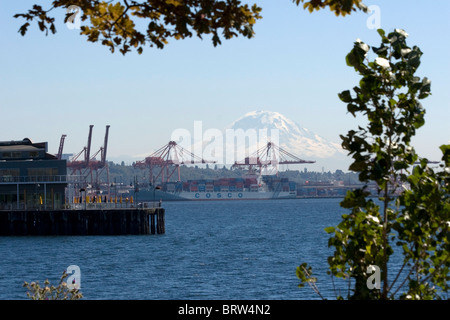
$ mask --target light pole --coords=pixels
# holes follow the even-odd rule
[[[155,194],[157,189],[159,190],[162,188],[159,186],[155,186],[153,189],[153,209],[155,206],[156,196]]]
[[[36,184],[36,191],[35,195],[36,193],[35,197],[36,209],[38,209],[39,208],[40,210],[39,201],[39,192],[40,184],[38,184],[40,183]]]
[[[82,192],[84,192],[84,196],[85,210],[87,210],[86,195],[86,190],[85,188],[81,188],[80,191],[81,199],[83,202]]]
[[[135,176],[134,181],[134,191],[135,197],[134,197],[135,199],[134,200],[136,204],[136,208],[138,208],[139,203],[138,201],[138,197],[139,189],[138,180],[137,176]]]

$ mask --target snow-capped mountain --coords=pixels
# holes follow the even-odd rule
[[[281,148],[296,156],[305,160],[312,160],[330,158],[338,156],[342,157],[345,153],[339,143],[329,141],[315,133],[303,127],[279,113],[270,111],[253,111],[246,114],[229,125],[226,129],[231,129],[236,130],[241,129],[243,130],[254,129],[258,130],[263,129],[267,129],[269,138],[272,131],[278,134],[278,143]]]

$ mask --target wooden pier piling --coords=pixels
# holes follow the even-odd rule
[[[165,227],[164,208],[144,208],[142,209],[119,209],[97,210],[55,210],[33,211],[20,211],[10,210],[0,211],[0,236],[19,235],[121,235],[130,234],[134,235],[149,234],[165,234]]]

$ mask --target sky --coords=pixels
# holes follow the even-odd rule
[[[426,111],[425,126],[419,129],[413,143],[419,155],[434,160],[441,160],[439,146],[450,141],[450,87],[449,83],[450,67],[449,55],[450,49],[450,0],[420,1],[416,0],[364,1],[367,6],[376,5],[371,14],[357,13],[344,17],[337,17],[327,9],[311,14],[287,0],[243,1],[249,3],[256,3],[263,8],[261,20],[257,21],[254,39],[236,38],[223,41],[221,46],[214,47],[210,37],[173,40],[162,50],[146,47],[142,55],[130,53],[124,56],[119,52],[111,54],[108,48],[98,43],[91,43],[75,29],[68,28],[63,21],[64,10],[57,11],[56,34],[46,36],[34,24],[24,38],[17,32],[24,20],[12,18],[15,13],[24,13],[36,2],[49,9],[51,1],[0,1],[0,141],[19,140],[27,137],[37,142],[48,141],[50,153],[57,153],[61,135],[66,134],[64,153],[78,153],[86,146],[89,126],[93,125],[92,151],[98,151],[103,144],[106,125],[110,125],[108,151],[108,160],[129,163],[142,159],[169,142],[173,131],[181,128],[194,132],[194,121],[202,121],[203,129],[222,129],[246,113],[255,110],[265,110],[278,112],[330,141],[340,143],[339,135],[357,128],[358,121],[346,112],[346,105],[338,99],[338,93],[357,86],[359,78],[352,68],[346,66],[345,57],[358,38],[370,45],[379,46],[379,36],[372,24],[377,22],[388,32],[400,27],[409,34],[407,44],[419,46],[424,53],[417,75],[427,77],[432,81],[430,97],[422,101]]]

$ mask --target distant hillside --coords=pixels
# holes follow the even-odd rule
[[[279,176],[283,178],[287,178],[298,183],[303,184],[307,181],[317,182],[342,181],[346,184],[358,182],[357,174],[353,173],[344,173],[341,169],[334,172],[321,172],[309,171],[289,170],[279,172]],[[237,178],[241,177],[245,173],[239,169],[230,170],[225,167],[219,167],[214,165],[207,168],[200,168],[196,166],[180,166],[181,180],[183,181],[199,179]],[[149,182],[148,170],[136,169],[131,165],[119,164],[108,162],[109,167],[110,183],[116,182],[129,185],[133,184],[137,177],[139,184]],[[172,181],[177,181],[177,171],[172,176]],[[106,174],[103,174],[102,181],[106,181]]]

